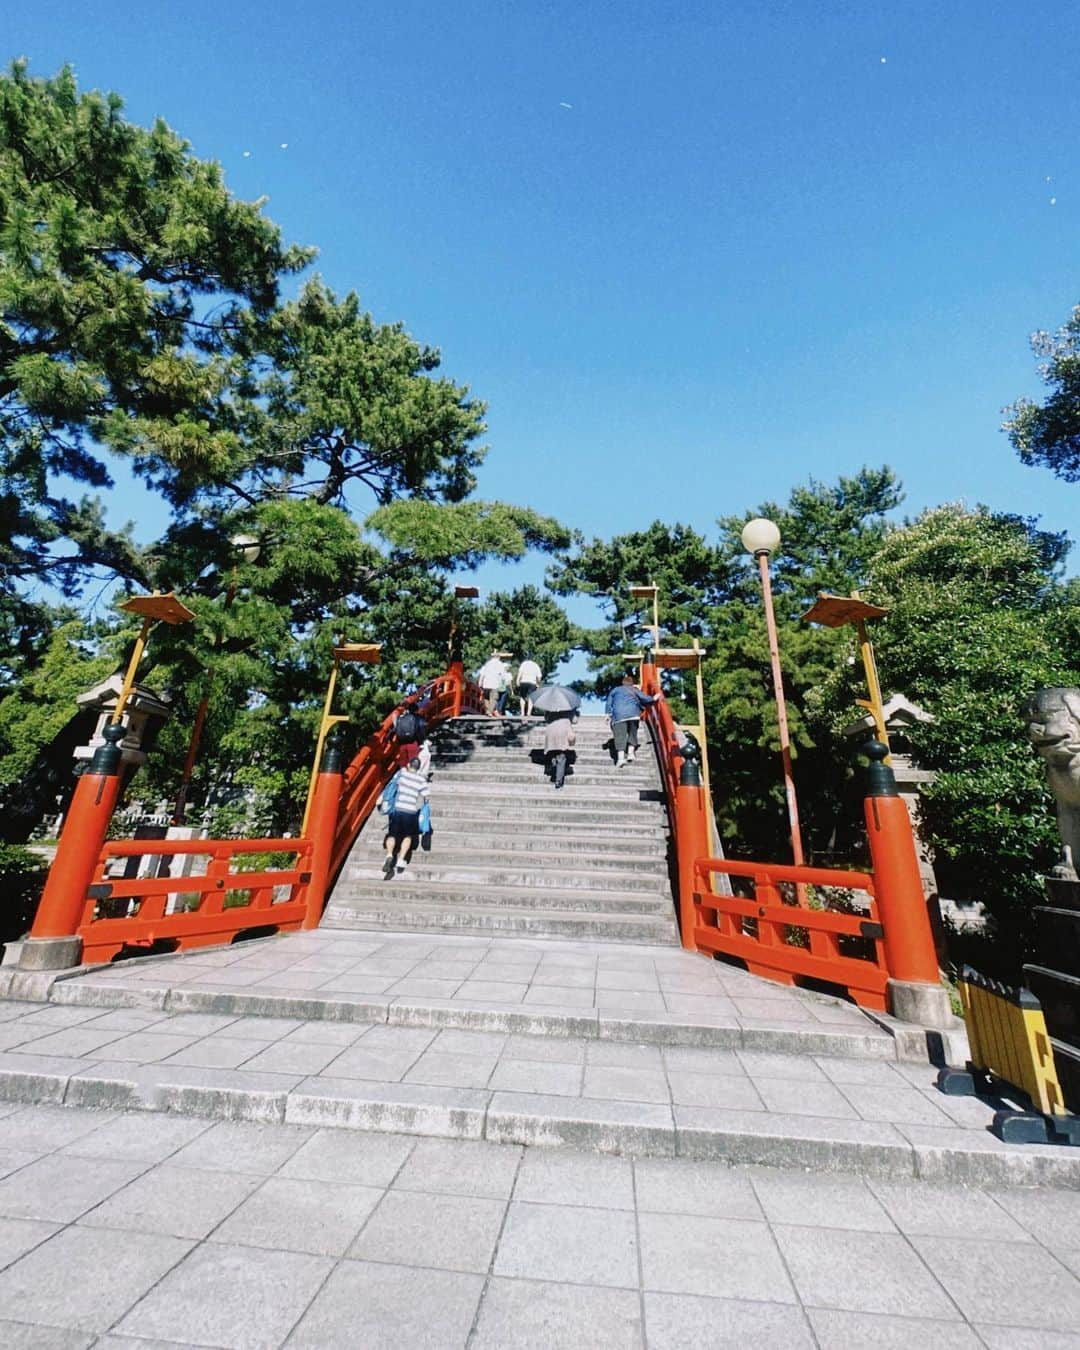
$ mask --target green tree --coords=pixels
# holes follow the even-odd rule
[[[71,781],[72,753],[79,739],[72,727],[78,712],[75,697],[107,676],[116,665],[116,651],[103,625],[88,623],[69,608],[56,609],[40,606],[42,626],[36,648],[20,662],[19,675],[0,685],[0,838],[21,844]]]
[[[1041,361],[1040,374],[1050,391],[1042,404],[1023,397],[1005,411],[1009,414],[1003,428],[1024,463],[1048,468],[1057,476],[1069,482],[1080,481],[1080,309],[1074,308],[1066,324],[1055,333],[1037,331],[1031,338],[1032,350]]]
[[[891,611],[875,628],[875,648],[883,684],[918,702],[934,719],[912,729],[911,740],[920,763],[938,774],[922,795],[922,831],[933,851],[941,893],[958,900],[983,900],[994,921],[994,941],[980,960],[996,963],[989,973],[1015,977],[1029,943],[1031,906],[1040,902],[1040,875],[1053,863],[1057,848],[1054,816],[1041,761],[1026,741],[1022,713],[1023,701],[1038,686],[1076,684],[1080,675],[1080,588],[1059,578],[1069,542],[1019,517],[952,505],[926,511],[910,524],[889,533],[871,564],[866,596]],[[839,667],[821,695],[835,704],[834,725],[850,715],[842,711],[852,692],[849,669]]]
[[[626,671],[623,657],[651,644],[652,603],[631,597],[631,585],[657,585],[662,646],[674,646],[710,633],[710,615],[723,600],[728,573],[717,548],[689,526],[655,521],[645,530],[588,542],[577,538],[575,550],[559,557],[548,570],[547,583],[556,595],[585,595],[595,598],[605,621],[602,626],[581,631],[580,644],[588,656],[592,680],[582,682],[582,692],[603,694]],[[682,679],[669,677],[669,693],[684,716],[691,716]]]
[[[156,630],[142,677],[175,694],[175,713],[139,791],[169,790],[199,698],[211,693],[203,747],[216,761],[202,788],[210,797],[255,791],[264,814],[284,827],[293,821],[334,641],[343,636],[382,639],[385,665],[344,693],[363,731],[384,713],[397,692],[441,667],[451,608],[444,577],[450,569],[567,545],[570,536],[558,523],[511,505],[466,501],[483,454],[484,408],[466,388],[438,375],[439,353],[394,324],[377,324],[352,292],[340,299],[315,277],[288,303],[279,301],[280,283],[312,259],[313,250],[287,246],[258,203],[239,202],[227,191],[219,165],[200,161],[163,121],[146,130],[125,121],[118,96],[79,92],[70,69],[43,81],[17,62],[0,81],[0,634],[12,638],[1,674],[12,687],[38,676],[50,659],[48,616],[28,598],[27,584],[46,582],[74,597],[90,576],[182,590],[197,613],[193,627]],[[92,490],[109,487],[114,456],[122,456],[171,507],[171,523],[161,539],[140,547],[129,530],[112,528]],[[253,535],[262,547],[257,562],[239,562],[228,542],[235,534]]]
[[[741,855],[787,857],[788,830],[778,752],[779,739],[757,565],[746,555],[738,535],[750,515],[765,515],[779,524],[783,542],[771,566],[796,775],[808,844],[819,852],[831,849],[847,770],[831,741],[823,749],[802,711],[806,695],[832,668],[843,637],[830,630],[814,629],[799,620],[820,589],[847,592],[865,582],[869,564],[884,536],[886,516],[902,498],[892,470],[866,468],[831,485],[812,482],[794,489],[786,505],[766,501],[753,511],[719,520],[720,538],[714,545],[689,527],[655,523],[646,531],[585,544],[550,568],[549,583],[558,594],[589,593],[602,601],[609,624],[584,636],[601,688],[622,672],[622,662],[601,655],[639,649],[650,618],[628,594],[631,583],[657,583],[663,644],[679,646],[697,637],[706,649],[703,672],[712,784],[719,821],[728,849]],[[684,678],[668,676],[669,691],[677,717],[695,721],[692,689]]]
[[[339,508],[308,500],[277,499],[247,518],[262,526],[264,546],[257,560],[210,572],[201,594],[189,592],[198,620],[192,628],[158,629],[147,677],[175,691],[176,715],[161,737],[145,784],[166,795],[175,787],[176,767],[183,759],[195,706],[208,688],[210,701],[193,802],[211,806],[219,828],[296,829],[334,646],[339,640],[381,642],[381,664],[343,675],[338,707],[352,719],[342,734],[346,750],[356,748],[407,690],[445,668],[453,602],[447,577],[456,564],[474,565],[487,558],[516,559],[530,547],[552,549],[568,542],[568,532],[555,521],[522,508],[475,502],[446,505],[407,500],[379,508],[361,526]]]
[[[807,719],[806,706],[810,694],[850,649],[844,633],[809,625],[800,618],[821,591],[847,594],[863,585],[887,531],[887,516],[902,500],[901,486],[891,468],[864,468],[851,477],[841,476],[833,486],[812,480],[793,489],[786,505],[768,501],[745,515],[720,518],[721,556],[728,580],[723,602],[712,615],[712,638],[703,671],[713,760],[713,783],[724,833],[733,853],[788,857],[789,831],[779,758],[779,734],[758,568],[742,547],[740,531],[751,514],[774,520],[781,532],[781,546],[770,562],[793,763],[804,841],[809,854],[827,857],[835,849],[851,772],[846,751]]]
[[[539,664],[547,679],[553,678],[558,666],[567,659],[580,640],[580,631],[558,603],[535,586],[527,585],[508,592],[493,592],[477,607],[472,607],[464,614],[465,654],[466,668],[476,670],[495,649],[513,653],[515,667],[528,654]]]
[[[79,92],[70,68],[47,80],[31,78],[21,60],[0,81],[0,502],[0,570],[9,586],[20,577],[42,577],[73,591],[92,564],[145,583],[146,569],[128,535],[109,530],[92,499],[71,500],[67,487],[108,488],[110,473],[101,448],[131,452],[149,473],[167,464],[211,471],[234,456],[239,438],[232,397],[248,375],[247,363],[235,353],[232,335],[274,309],[280,279],[307,263],[311,251],[286,247],[258,203],[239,202],[225,189],[219,166],[195,159],[186,143],[160,120],[148,131],[123,120],[119,96]]]

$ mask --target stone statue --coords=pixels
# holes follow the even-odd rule
[[[1027,702],[1024,709],[1029,740],[1046,761],[1049,786],[1056,802],[1058,825],[1063,848],[1061,865],[1053,870],[1056,876],[1077,880],[1076,864],[1080,859],[1080,688],[1046,688],[1036,690]]]

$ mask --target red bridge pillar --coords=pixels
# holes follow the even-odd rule
[[[311,875],[306,892],[306,910],[302,928],[309,929],[318,927],[325,904],[342,788],[342,753],[336,746],[328,745],[324,750],[315,786],[307,831],[312,847],[309,866]]]
[[[902,1020],[936,1028],[948,1027],[954,1021],[946,991],[941,982],[935,945],[920,878],[912,826],[906,806],[899,794],[892,769],[884,762],[889,749],[874,739],[862,749],[871,762],[867,772],[865,819],[873,866],[874,890],[884,934],[883,941],[888,972],[887,994],[890,1013]]]
[[[119,744],[125,733],[122,725],[107,725],[103,733],[106,742],[96,750],[87,771],[79,778],[67,813],[57,849],[28,939],[24,942],[19,960],[20,969],[36,970],[66,968],[80,964],[82,942],[77,933],[120,788],[121,754]]]

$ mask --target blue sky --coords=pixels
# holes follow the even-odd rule
[[[785,496],[793,484],[888,461],[906,483],[908,511],[956,498],[1035,515],[1056,530],[1073,524],[1080,490],[1020,465],[999,427],[1003,404],[1040,388],[1028,333],[1058,326],[1080,298],[1076,243],[1080,190],[1075,103],[1080,41],[1075,5],[1051,1],[1035,9],[989,0],[732,4],[630,0],[614,3],[375,3],[313,0],[301,5],[36,0],[4,15],[6,56],[26,54],[39,75],[72,61],[84,87],[116,88],[137,122],[162,114],[203,156],[218,159],[239,196],[269,195],[268,212],[291,239],[320,246],[318,269],[337,290],[357,289],[367,307],[443,350],[445,371],[489,403],[490,451],[479,493],[529,504],[593,535],[634,530],[659,517],[713,532],[715,517]],[[153,524],[136,487],[117,492],[114,512]],[[486,568],[486,585],[508,580]],[[528,564],[511,583],[540,572]]]

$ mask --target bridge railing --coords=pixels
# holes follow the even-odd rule
[[[688,949],[739,960],[753,973],[783,983],[822,982],[843,988],[858,1004],[931,1026],[947,1026],[951,1018],[947,995],[941,984],[932,932],[922,889],[910,818],[885,760],[888,748],[875,740],[863,748],[869,760],[864,818],[873,867],[871,872],[754,862],[735,862],[713,856],[709,804],[695,756],[688,753],[663,697],[643,714],[653,736],[668,809],[677,874],[679,923],[682,943]],[[838,913],[828,907],[830,887],[865,894],[865,913]],[[642,689],[648,694],[661,692],[656,667],[646,660],[642,666]],[[742,878],[749,896],[732,894],[731,878]]]
[[[695,861],[693,944],[698,951],[741,958],[749,972],[791,985],[800,977],[845,987],[857,1004],[883,1011],[886,1007],[887,973],[882,929],[871,874],[856,871],[711,859]],[[797,895],[796,886],[819,889],[836,888],[864,893],[867,903],[865,915],[834,912],[823,905],[786,903],[780,888],[785,884]],[[709,878],[719,875],[745,879],[752,893],[748,896],[714,894]]]
[[[132,840],[107,842],[102,849],[77,931],[83,942],[83,962],[107,962],[124,950],[193,947],[229,941],[239,932],[282,931],[304,927],[312,881],[311,860],[313,848],[311,839],[286,838],[247,840]],[[136,857],[161,861],[190,856],[199,868],[196,874],[121,878],[113,876],[117,862]],[[256,869],[243,867],[248,860],[256,863]]]
[[[23,943],[20,961],[22,969],[45,969],[111,960],[119,955],[192,948],[228,942],[242,936],[318,926],[330,884],[382,789],[397,767],[399,745],[393,733],[394,720],[406,709],[418,711],[432,728],[448,717],[484,710],[481,692],[457,664],[401,701],[342,774],[338,752],[329,750],[317,775],[306,834],[297,838],[105,841],[120,788],[120,727],[106,727],[105,741],[78,782],[28,940]],[[195,859],[196,873],[175,876],[175,859]],[[117,868],[129,869],[131,859],[140,859],[138,870],[155,875],[117,876]]]
[[[460,665],[455,663],[446,673],[422,686],[398,705],[348,765],[343,776],[342,793],[331,854],[330,881],[336,876],[360,830],[374,808],[382,789],[396,770],[400,745],[393,732],[393,725],[397,717],[406,710],[418,713],[431,730],[444,720],[467,713],[482,713],[484,709],[483,695],[479,685],[466,677]]]

